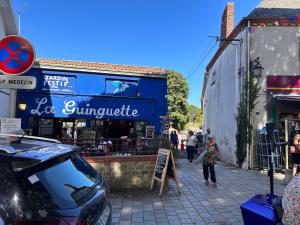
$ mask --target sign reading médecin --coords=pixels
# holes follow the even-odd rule
[[[36,77],[32,76],[11,76],[4,75],[0,76],[0,89],[35,89],[36,87]]]

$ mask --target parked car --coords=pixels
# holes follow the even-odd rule
[[[67,145],[62,144],[56,140],[25,136],[13,135],[0,135],[0,224],[23,225],[31,224],[38,225],[111,225],[111,206],[109,200],[109,193],[104,177],[93,169],[84,159],[80,157],[75,146]]]

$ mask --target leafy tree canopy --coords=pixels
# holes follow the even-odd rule
[[[168,111],[173,119],[173,127],[178,130],[182,130],[185,126],[188,121],[189,117],[188,116],[188,107],[189,105],[187,100],[189,92],[189,87],[187,82],[183,76],[183,75],[179,73],[172,70],[167,70],[168,79],[167,80],[167,85],[168,89],[167,93],[168,97]]]
[[[188,121],[190,125],[191,126],[199,128],[202,127],[202,110],[198,107],[193,105],[189,105],[188,110]]]

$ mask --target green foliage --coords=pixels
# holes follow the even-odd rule
[[[188,110],[188,124],[186,125],[186,129],[194,128],[198,128],[202,127],[203,113],[201,109],[196,106],[192,105],[189,105]]]
[[[182,130],[188,121],[188,103],[187,101],[189,90],[188,84],[184,77],[179,73],[168,69],[167,73],[168,77],[167,81],[168,93],[167,91],[168,99],[168,111],[173,119],[173,127],[178,130]]]
[[[237,145],[237,149],[236,153],[238,166],[241,167],[245,160],[247,155],[247,145],[251,146],[252,140],[252,133],[253,127],[252,127],[250,118],[253,110],[255,106],[255,100],[257,99],[260,88],[258,86],[258,82],[255,82],[253,76],[250,75],[250,78],[244,80],[244,86],[243,95],[240,103],[237,109],[237,114],[236,118],[237,126],[236,141]]]
[[[202,110],[196,106],[192,105],[189,105],[188,110],[188,115],[190,124],[191,123],[195,123],[199,126],[198,127],[202,126]]]
[[[248,136],[247,131],[248,122],[247,109],[247,105],[244,103],[246,102],[241,102],[238,107],[237,112],[236,120],[237,124],[236,143],[237,147],[236,155],[237,159],[237,163],[239,167],[242,167],[242,165],[246,157],[247,151],[246,152],[247,146],[247,141],[248,143],[247,136]]]

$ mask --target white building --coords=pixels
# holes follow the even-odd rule
[[[11,1],[9,0],[1,0],[0,3],[0,38],[1,40],[4,36],[11,35],[17,35],[18,33],[12,8]],[[10,90],[0,89],[0,101],[1,105],[0,110],[0,118],[10,117],[14,117],[14,115],[10,115],[9,108],[10,108],[10,104],[14,104],[12,103],[16,101],[9,102],[11,93]]]
[[[211,128],[213,135],[217,137],[217,142],[221,150],[221,158],[225,161],[236,164],[236,120],[237,108],[240,101],[243,86],[242,82],[245,76],[249,76],[250,61],[254,60],[258,57],[261,64],[264,68],[262,76],[259,80],[260,92],[251,119],[254,130],[258,128],[263,128],[267,122],[274,122],[279,128],[283,128],[284,124],[284,119],[289,118],[297,119],[300,114],[300,22],[300,1],[290,0],[263,0],[259,5],[232,30],[234,9],[231,2],[226,7],[222,19],[222,31],[220,47],[207,66],[203,86],[201,98],[204,116],[204,120],[203,129]],[[248,151],[245,168],[254,167],[255,163],[254,148]]]

